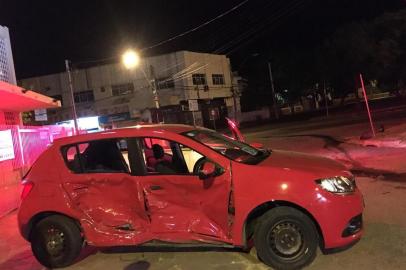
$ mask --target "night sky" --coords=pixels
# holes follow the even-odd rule
[[[57,1],[35,0],[0,0],[0,25],[9,26],[17,76],[21,78],[62,71],[64,67],[64,59],[68,58],[79,66],[96,64],[116,60],[125,47],[146,48],[196,26],[226,11],[244,0],[210,0],[202,1],[180,0],[157,0],[141,1],[117,0],[113,1],[103,0],[96,1],[84,0]],[[257,52],[270,54],[274,49],[289,49],[305,51],[318,45],[341,25],[354,21],[369,20],[388,11],[394,11],[406,6],[404,0],[250,0],[239,8],[222,18],[188,35],[154,48],[144,50],[142,55],[151,55],[180,50],[186,50],[221,53],[225,53],[230,57],[235,68],[249,55]]]

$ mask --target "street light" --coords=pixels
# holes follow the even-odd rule
[[[122,56],[122,62],[126,69],[132,69],[138,66],[140,61],[140,57],[136,51],[130,49],[126,51],[125,51]],[[157,121],[159,124],[159,116],[158,112],[159,108],[160,108],[158,95],[155,82],[155,77],[152,81],[148,79],[148,77],[146,73],[142,67],[140,67],[140,71],[141,70],[151,89],[153,96],[153,98],[157,112]]]
[[[127,69],[132,69],[139,65],[139,62],[140,58],[137,52],[134,51],[129,49],[122,55],[122,61],[124,65]]]

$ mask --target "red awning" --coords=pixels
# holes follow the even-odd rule
[[[4,82],[0,81],[0,111],[10,111],[19,112],[30,111],[35,109],[46,108],[56,108],[61,107],[60,101],[55,100],[47,96],[37,93],[33,91],[29,90]]]

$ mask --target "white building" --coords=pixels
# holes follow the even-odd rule
[[[233,79],[229,59],[224,55],[181,51],[152,57],[143,58],[137,68],[133,70],[128,70],[120,63],[103,65],[72,71],[75,101],[78,117],[95,116],[100,116],[100,122],[104,124],[115,123],[115,126],[127,125],[137,122],[156,122],[158,115],[160,121],[168,123],[193,123],[211,126],[214,118],[218,118],[219,123],[226,115],[233,116],[234,112],[234,105],[238,104],[236,111],[240,111],[239,106],[239,96],[232,89]],[[39,89],[44,94],[61,100],[63,108],[48,112],[48,121],[52,123],[72,119],[69,87],[66,72],[24,79],[19,82],[24,88],[33,89]],[[159,116],[155,109],[152,91],[153,84],[156,86],[160,105]],[[198,103],[197,111],[192,114],[190,105]]]
[[[12,53],[8,28],[0,25],[0,81],[8,82],[8,83],[12,84],[16,84],[16,78],[15,74],[13,58]]]

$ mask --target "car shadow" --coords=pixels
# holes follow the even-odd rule
[[[44,268],[43,266],[39,264],[33,255],[31,251],[31,250],[28,249],[16,254],[0,264],[0,269],[22,269],[39,270],[43,270]]]
[[[151,264],[149,262],[145,261],[138,261],[133,263],[132,263],[126,266],[123,270],[148,270],[150,268]]]
[[[111,247],[99,248],[98,251],[99,252],[107,254],[133,253],[159,253],[163,252],[167,253],[174,252],[239,252],[246,253],[240,248],[235,248],[213,247],[209,246],[209,247],[194,246],[190,247],[168,246],[117,246],[115,247]],[[132,263],[124,267],[123,270],[147,270],[151,268],[151,263],[145,260],[141,260]]]
[[[193,247],[187,246],[118,246],[114,247],[109,247],[99,248],[98,251],[104,253],[108,254],[121,253],[140,253],[149,252],[147,253],[154,252],[243,252],[242,248],[232,248],[204,246],[191,246]]]

